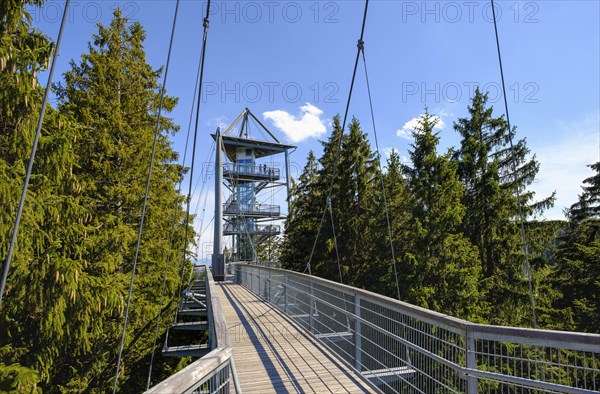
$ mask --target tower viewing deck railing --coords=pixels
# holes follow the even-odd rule
[[[255,224],[251,229],[244,223],[237,223],[231,222],[227,223],[224,229],[224,235],[243,234],[270,235],[276,235],[280,234],[281,230],[281,226],[277,225],[265,225]]]
[[[600,335],[475,324],[363,290],[307,275],[280,269],[238,264],[235,268],[237,282],[244,286],[286,314],[346,362],[386,393],[432,393],[436,392],[467,393],[487,392],[500,393],[591,393],[600,391]]]
[[[241,204],[237,202],[233,201],[228,203],[223,204],[223,215],[249,216],[272,217],[276,217],[280,215],[280,206],[276,205],[260,204]]]
[[[223,176],[226,178],[235,178],[249,176],[253,179],[267,179],[272,181],[280,179],[281,173],[280,168],[271,167],[264,165],[239,164],[235,163],[227,163],[223,165]]]

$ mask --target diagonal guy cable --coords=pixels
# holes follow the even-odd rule
[[[27,193],[28,186],[35,158],[39,140],[49,94],[62,40],[64,30],[65,22],[67,18],[69,8],[70,0],[66,0],[53,58],[49,73],[41,108],[35,135],[26,173],[23,186],[14,226],[9,247],[4,265],[2,276],[0,283],[0,308],[5,287],[14,249],[16,244],[18,231]]]
[[[190,211],[194,171],[198,132],[200,107],[201,103],[203,79],[206,49],[209,22],[211,0],[208,0],[206,7],[206,15],[203,21],[203,39],[201,52],[199,80],[197,101],[195,119],[193,144],[192,145],[192,157],[191,159],[189,183],[187,198],[186,215],[184,225],[184,234],[182,267],[179,292],[181,292],[181,286],[184,280],[185,264],[187,257],[187,253],[189,225]],[[177,314],[176,312],[175,318],[177,318]]]
[[[364,49],[364,44],[361,49],[363,59],[367,89],[369,101],[372,122],[373,126],[374,136],[378,158],[379,172],[385,212],[389,239],[390,239],[390,246],[397,293],[398,300],[401,300],[400,291],[395,253],[389,209],[385,188],[381,162],[381,157],[376,127],[371,92]]]
[[[358,41],[358,48],[356,57],[346,106],[340,135],[339,140],[337,145],[336,158],[334,161],[334,167],[328,190],[328,193],[319,226],[305,271],[308,270],[309,274],[312,275],[312,270],[311,266],[312,260],[323,224],[327,212],[329,201],[330,201],[335,179],[337,175],[340,156],[341,152],[343,137],[353,90],[354,84],[362,47],[367,15],[369,0],[365,0],[365,5],[362,24],[360,37]]]
[[[509,141],[512,159],[512,163],[515,185],[519,218],[520,218],[520,227],[528,279],[529,295],[532,312],[532,316],[534,327],[538,328],[536,313],[535,302],[533,294],[529,257],[528,246],[524,222],[524,214],[522,206],[522,200],[518,181],[513,140],[509,114],[503,69],[497,24],[494,4],[494,0],[491,0],[491,5],[493,17],[497,51],[498,55],[504,101],[505,110],[507,121]]]
[[[179,0],[177,0],[175,12],[173,20],[171,36],[162,87],[153,141],[147,178],[140,223],[138,230],[138,235],[131,276],[130,280],[124,320],[119,350],[113,388],[113,394],[116,393],[124,344],[126,336],[126,332],[129,312],[132,295],[136,269],[138,261],[147,204],[149,193],[154,160],[158,138],[160,134],[160,122],[164,102],[165,90],[169,67],[178,10]]]
[[[149,366],[148,376],[146,389],[149,389],[151,382],[151,378],[156,346],[162,314],[163,301],[166,284],[166,279],[171,259],[169,253],[165,266],[165,271],[161,287],[161,292],[156,326],[151,358]],[[161,103],[159,107],[159,111],[156,124],[155,136],[158,135],[159,126],[163,99],[166,86],[168,70],[170,62],[171,55],[174,38],[179,5],[180,1],[178,0],[176,2],[174,15],[171,33],[163,83],[163,86],[161,94]],[[174,224],[172,227],[169,247],[172,247],[172,242],[175,228]],[[176,219],[176,213],[174,215]],[[175,225],[175,220],[173,222]]]

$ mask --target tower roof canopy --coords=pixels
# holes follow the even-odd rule
[[[235,162],[237,148],[253,148],[256,159],[284,152],[295,147],[295,146],[281,143],[249,109],[245,108],[232,124],[223,132],[222,137],[223,149],[230,161]],[[260,134],[260,138],[257,138],[255,131]],[[217,135],[210,134],[215,140]]]

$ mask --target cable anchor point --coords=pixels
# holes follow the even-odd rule
[[[364,51],[364,41],[361,39],[359,39],[357,43],[357,48],[358,46],[359,51]]]

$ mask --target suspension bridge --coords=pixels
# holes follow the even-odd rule
[[[269,392],[394,393],[475,393],[482,392],[505,393],[592,393],[600,390],[600,335],[475,324],[363,290],[308,275],[276,268],[249,264],[228,265],[225,281],[215,282],[208,267],[198,267],[190,288],[181,300],[180,312],[208,316],[209,346],[203,349],[204,355],[187,367],[151,388],[145,393],[221,393],[236,392],[265,393]],[[204,289],[206,304],[192,299],[192,289]],[[196,349],[182,347],[176,350],[197,352]]]
[[[283,144],[246,108],[227,130],[215,132],[215,236],[211,267],[195,266],[187,287],[182,291],[175,320],[168,332],[162,351],[163,356],[196,358],[194,362],[165,380],[147,389],[146,393],[242,393],[294,392],[453,393],[591,393],[600,391],[600,335],[477,324],[428,310],[394,299],[311,275],[312,252],[307,265],[307,275],[257,263],[256,247],[264,240],[280,234],[281,228],[271,222],[284,219],[278,205],[257,203],[257,195],[263,190],[280,187],[290,190],[288,152],[293,146]],[[362,26],[342,131],[345,127],[357,69],[361,56],[367,73],[363,39],[368,5],[366,0]],[[31,168],[30,164],[2,283],[3,291]],[[198,85],[201,90],[209,17],[210,0],[207,5]],[[257,160],[279,154],[285,154],[284,170],[257,163]],[[223,236],[233,236],[233,254],[227,259],[222,249]],[[266,134],[266,139],[256,140],[247,133],[252,123]],[[183,343],[172,340],[182,331],[199,340]],[[123,344],[122,340],[117,364],[116,391]],[[140,239],[148,193],[147,188],[139,233]],[[222,202],[223,184],[230,193],[229,198]],[[129,295],[133,284],[139,246],[139,238]],[[47,97],[46,93],[37,132],[39,134]],[[328,197],[321,221],[321,226],[331,202]],[[123,332],[125,337],[129,307],[128,299]],[[170,46],[165,73],[165,87],[171,50]],[[499,60],[502,72],[499,41],[496,30]],[[30,163],[35,158],[35,141]],[[60,47],[61,27],[56,54]],[[148,186],[152,169],[150,164]]]

